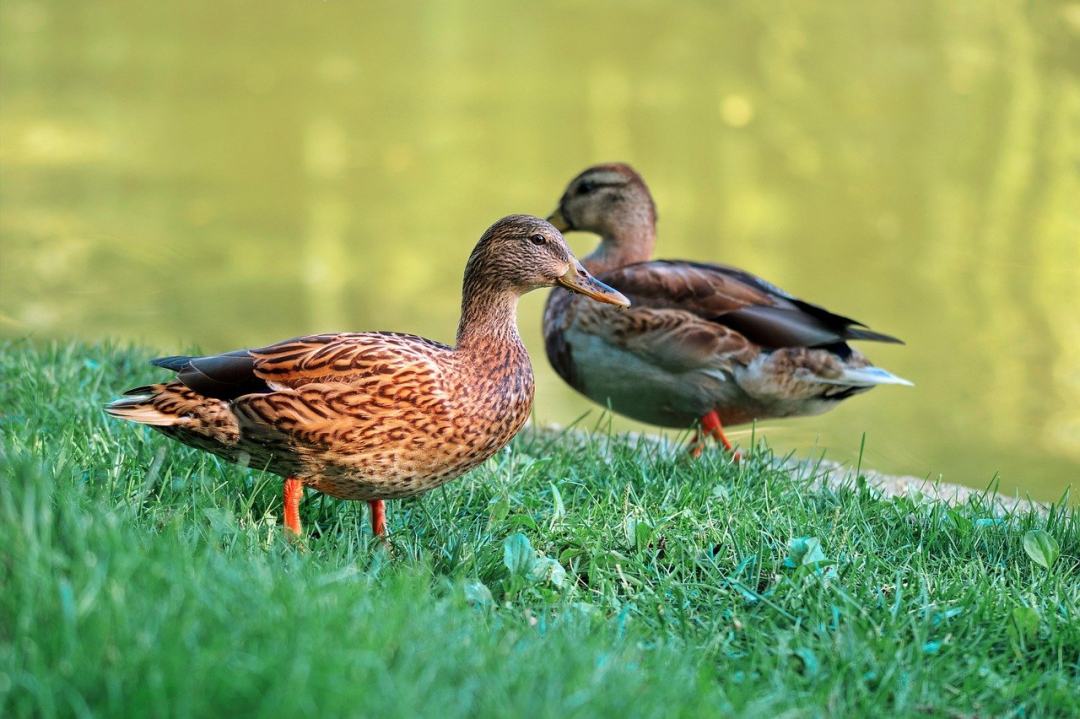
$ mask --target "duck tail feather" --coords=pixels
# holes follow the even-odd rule
[[[179,372],[187,366],[193,358],[192,356],[177,355],[152,359],[150,362],[151,365],[167,369],[175,372]]]
[[[882,333],[860,327],[849,327],[846,331],[844,339],[849,340],[854,340],[875,341],[896,344],[905,344],[901,339]]]
[[[159,385],[142,386],[126,391],[123,398],[117,399],[104,407],[104,411],[109,415],[123,419],[153,426],[170,426],[182,423],[184,419],[179,416],[161,411],[155,406],[155,402],[162,391],[166,389],[166,385]]]
[[[151,403],[144,401],[119,400],[106,406],[103,410],[109,415],[142,424],[154,426],[172,426],[180,423],[184,420],[176,416],[164,413],[155,408]]]
[[[845,368],[843,372],[839,377],[827,380],[819,377],[818,381],[829,384],[863,387],[868,387],[888,384],[910,386],[914,386],[913,382],[893,374],[879,367],[870,366],[855,368]]]

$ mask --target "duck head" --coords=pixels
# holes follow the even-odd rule
[[[485,232],[469,259],[465,274],[465,288],[480,282],[495,290],[508,290],[517,296],[542,287],[560,286],[600,302],[625,307],[630,305],[629,300],[616,290],[595,279],[572,254],[559,230],[550,223],[540,218],[524,215],[512,215],[499,220]]]
[[[548,220],[561,231],[581,230],[593,232],[606,237],[619,235],[622,228],[642,223],[655,224],[656,220],[655,206],[650,191],[639,174],[629,164],[613,163],[592,166],[577,175],[568,185],[559,201],[558,207]]]

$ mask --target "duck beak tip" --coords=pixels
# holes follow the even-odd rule
[[[562,214],[561,209],[556,209],[547,219],[548,222],[561,232],[568,232],[571,228],[569,223]]]
[[[629,299],[613,288],[597,280],[582,269],[573,266],[557,281],[560,286],[583,295],[601,303],[610,304],[624,309],[631,306]]]

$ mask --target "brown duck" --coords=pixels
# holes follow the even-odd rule
[[[684,428],[700,423],[692,451],[700,454],[702,430],[733,451],[722,427],[763,419],[819,414],[836,406],[841,401],[881,384],[912,384],[872,364],[848,344],[851,339],[901,343],[897,338],[871,331],[858,322],[802,300],[745,271],[727,266],[678,260],[651,260],[656,234],[656,212],[652,197],[642,178],[627,164],[607,164],[588,168],[569,183],[550,221],[562,231],[583,230],[599,234],[602,242],[583,262],[588,271],[625,294],[634,305],[629,311],[615,313],[556,289],[548,297],[544,318],[545,347],[550,363],[563,379],[587,397],[633,419],[662,426]]]
[[[558,285],[600,301],[626,308],[627,298],[592,278],[571,254],[558,230],[541,218],[510,215],[488,228],[471,254],[464,275],[461,319],[455,348],[414,335],[382,332],[322,334],[296,338],[265,347],[202,357],[177,356],[153,360],[154,365],[177,372],[174,380],[132,390],[105,408],[109,414],[151,426],[170,437],[234,462],[283,475],[285,527],[297,534],[301,532],[298,510],[303,485],[340,499],[368,501],[375,535],[385,534],[384,500],[419,495],[467,472],[508,443],[528,418],[534,393],[532,368],[516,327],[517,298],[533,289]]]

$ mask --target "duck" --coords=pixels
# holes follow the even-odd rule
[[[847,399],[882,384],[911,385],[909,381],[876,366],[848,343],[854,340],[904,344],[895,337],[870,330],[865,324],[800,299],[746,270],[724,265],[684,260],[653,260],[658,215],[652,194],[639,173],[627,163],[591,165],[571,180],[548,220],[562,232],[585,231],[600,235],[600,243],[582,261],[587,271],[630,298],[632,308],[616,314],[601,306],[585,303],[557,288],[548,295],[543,316],[544,347],[551,366],[566,383],[593,401],[633,420],[669,428],[695,428],[689,450],[698,457],[707,437],[716,440],[736,461],[739,457],[723,428],[761,420],[822,414]]]
[[[152,360],[153,365],[175,373],[172,379],[130,390],[104,408],[108,415],[149,426],[172,439],[242,465],[262,469],[283,477],[284,526],[293,536],[302,534],[299,506],[305,487],[339,499],[368,502],[373,535],[386,536],[385,501],[422,494],[468,472],[506,445],[526,423],[534,399],[534,379],[529,357],[517,331],[516,310],[520,295],[553,285],[623,308],[630,304],[623,295],[593,278],[569,250],[561,233],[543,218],[513,214],[494,223],[481,237],[468,259],[464,273],[460,320],[454,347],[411,334],[392,332],[345,332],[307,335],[256,348],[203,356],[171,356]]]

